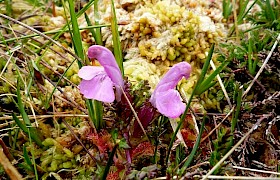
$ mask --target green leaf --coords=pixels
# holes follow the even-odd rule
[[[100,16],[98,8],[98,4],[99,0],[95,0],[94,3],[94,17],[95,25],[99,25]],[[96,32],[95,30],[96,35],[96,39],[95,39],[97,44],[102,45],[103,45],[102,39],[101,28],[96,28]]]
[[[20,90],[20,83],[19,85],[20,80],[18,78],[17,83],[17,102],[18,108],[22,117],[24,121],[27,126],[31,126],[31,123],[27,114],[24,109],[24,104],[23,106]]]
[[[185,119],[193,97],[197,91],[202,82],[205,77],[205,75],[210,64],[210,60],[211,60],[214,49],[215,44],[212,44],[210,50],[203,67],[202,70],[202,72],[193,91],[188,100],[188,104],[187,102],[186,108],[182,116],[181,117],[177,127],[172,136],[169,144],[166,157],[166,162],[164,163],[168,164],[168,162],[172,147],[173,147],[173,144],[176,138],[176,134],[177,134]]]
[[[111,166],[113,162],[113,158],[116,152],[118,145],[115,145],[112,151],[109,156],[109,158],[107,162],[106,166],[103,173],[101,177],[101,180],[106,180],[106,178],[109,172],[110,168],[110,166]]]
[[[123,75],[124,75],[123,62],[123,58],[121,46],[119,34],[118,29],[118,27],[116,15],[114,4],[114,2],[115,1],[111,0],[112,5],[111,6],[112,17],[111,24],[112,34],[113,38],[114,54],[118,65]]]
[[[127,143],[125,139],[121,139],[119,143],[118,144],[120,148],[122,148],[127,149],[131,147],[127,144]]]
[[[83,49],[81,36],[77,20],[77,17],[75,11],[74,2],[70,0],[69,2],[69,6],[70,14],[72,25],[72,38],[74,45],[75,51],[79,57],[83,60],[85,59],[84,51]],[[80,69],[82,66],[83,65],[79,62],[78,61]]]
[[[70,17],[71,17],[72,27],[72,40],[74,45],[75,51],[79,57],[83,60],[85,60],[85,54],[83,48],[82,41],[76,15],[73,1],[69,1]],[[88,100],[87,98],[86,103],[89,113],[89,115],[94,124],[96,129],[100,129],[103,125],[104,124],[103,119],[103,107],[101,102],[94,100]],[[83,67],[82,66],[81,62],[78,61],[79,65],[79,68]]]
[[[253,42],[252,42],[253,40],[250,34],[251,34],[249,31],[250,39],[249,37],[248,50],[248,67],[250,74],[254,75],[255,72],[253,70],[252,55],[253,57]]]
[[[232,5],[230,1],[231,0],[223,0],[222,3],[223,12],[221,13],[223,13],[223,17],[226,19],[228,19],[232,12]]]
[[[31,138],[35,143],[41,147],[43,147],[42,142],[39,135],[36,133],[31,129],[30,130],[30,134]],[[13,118],[16,123],[19,127],[24,133],[28,134],[28,130],[29,131],[26,125],[21,123],[21,122],[18,118],[13,112],[12,114]]]
[[[229,64],[229,61],[225,61],[212,73],[211,74],[207,79],[203,80],[203,81],[199,87],[196,92],[197,95],[199,95],[206,91],[207,90],[211,87],[215,85],[216,83],[217,82],[212,82],[213,80],[224,68],[225,67]]]
[[[199,134],[198,134],[196,142],[187,160],[184,164],[180,170],[180,176],[182,176],[183,175],[185,171],[189,166],[193,160],[200,144],[201,139],[205,124],[206,119],[206,115],[204,115],[202,123],[200,129]]]
[[[276,18],[273,8],[272,8],[270,0],[267,0],[265,1],[266,5],[266,14],[268,19],[272,21],[272,22],[276,20]]]
[[[30,165],[30,167],[33,171],[32,163],[31,159],[30,159],[25,145],[23,145],[23,154],[24,160],[29,167]]]

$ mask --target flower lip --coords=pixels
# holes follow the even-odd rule
[[[160,81],[153,93],[150,100],[153,106],[157,108],[159,112],[166,116],[170,118],[176,118],[180,116],[184,111],[185,109],[185,105],[181,100],[179,93],[175,88],[178,83],[183,77],[187,79],[190,75],[191,71],[191,67],[189,63],[185,62],[180,62],[172,67],[164,76]]]
[[[104,102],[110,103],[114,101],[115,99],[115,97],[113,87],[113,83],[109,77],[107,76],[105,72],[103,74],[101,73],[96,75],[96,76],[89,80],[82,80],[82,81],[79,86],[80,90],[81,93],[88,99],[93,99],[98,100]]]
[[[78,75],[79,77],[85,80],[90,80],[99,74],[105,73],[104,72],[104,68],[100,66],[101,67],[95,66],[84,66],[79,70]]]

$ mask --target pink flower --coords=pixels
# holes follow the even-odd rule
[[[160,81],[153,93],[151,97],[150,101],[155,108],[157,108],[160,113],[170,118],[176,118],[180,116],[185,110],[186,106],[181,100],[180,94],[179,93],[175,88],[177,84],[183,77],[188,78],[189,78],[191,70],[191,65],[186,62],[182,62],[173,66],[164,76]]]
[[[124,84],[121,72],[111,51],[105,47],[97,45],[92,45],[88,50],[88,57],[97,59],[102,66],[84,66],[79,70],[78,75],[82,80],[79,86],[81,93],[88,99],[93,99],[109,103],[115,100],[114,88],[112,87],[115,86],[116,90],[116,97],[117,101],[120,101],[122,92],[121,90],[124,86]]]

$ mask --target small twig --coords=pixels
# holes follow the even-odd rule
[[[213,116],[214,126],[215,128],[213,129],[216,129],[216,135],[218,138],[218,132],[217,125],[217,121],[215,116]]]
[[[29,18],[35,17],[38,16],[42,16],[42,13],[41,15],[39,14],[28,14],[28,15],[21,17],[18,19],[16,20],[21,21],[23,21]]]
[[[124,91],[122,87],[120,87],[124,96],[130,107],[137,121],[143,132],[145,136],[149,139],[149,138],[146,133],[144,128],[139,118],[138,117],[138,116],[133,107],[127,96]]]
[[[262,90],[262,91],[266,91],[265,90],[264,84],[263,86],[260,81],[256,80],[256,84],[258,84]],[[253,77],[247,69],[246,71],[247,75],[252,79],[254,79],[254,75]]]
[[[213,175],[209,175],[211,176],[207,176],[210,179],[229,179],[233,180],[231,179],[240,180],[238,179],[247,180],[252,180],[250,179],[255,180],[279,180],[279,178],[265,177],[256,177],[240,176],[223,176]],[[206,176],[202,176],[203,178],[203,180]]]
[[[0,145],[2,148],[4,153],[8,158],[10,161],[14,160],[14,158],[10,152],[8,148],[2,139],[1,137],[0,139]]]
[[[247,137],[248,136],[256,129],[257,129],[260,124],[264,119],[268,117],[269,116],[264,116],[258,120],[244,136],[230,149],[218,163],[204,176],[203,176],[202,180],[206,180],[226,159],[232,154],[235,150]]]
[[[42,119],[56,117],[87,117],[85,118],[89,117],[88,115],[80,114],[54,114],[50,115],[36,115],[36,117],[37,119],[42,118]],[[6,116],[4,117],[0,117],[0,120],[9,120],[14,118],[11,116]],[[34,119],[34,116],[32,115],[28,115],[29,119]],[[23,117],[20,116],[16,116],[20,119]]]
[[[220,127],[223,122],[229,117],[235,108],[235,104],[231,109],[229,113],[228,111],[228,113],[218,125],[208,133],[208,135],[204,137],[201,141],[201,143],[205,141],[216,129]]]
[[[77,103],[68,96],[61,88],[57,86],[57,90],[61,92],[65,97],[68,101],[67,101],[61,97],[54,94],[53,95],[61,99],[62,100],[63,100],[69,104],[73,107],[77,108],[83,112],[87,113],[88,112]],[[41,74],[45,79],[55,87],[56,87],[55,83],[54,82],[53,83],[51,79],[44,74]]]
[[[7,27],[3,25],[0,25],[1,28],[5,28],[6,29],[11,30],[15,33],[17,33],[23,36],[18,37],[15,38],[15,40],[20,40],[21,38],[22,37],[26,37],[30,35],[27,35],[24,33],[17,30],[15,30],[11,28]],[[56,51],[53,47],[49,47],[49,49],[50,49],[57,54],[62,58],[66,60],[68,61],[66,62],[71,62],[71,60],[69,60],[67,56],[64,55],[60,52]],[[29,39],[31,39],[36,42],[41,43],[39,44],[44,45],[44,42],[39,41],[39,40],[32,37],[29,37]],[[35,55],[37,54],[27,48],[27,50]],[[44,34],[46,34],[45,32]]]
[[[13,56],[14,52],[12,52],[11,55],[10,55],[8,60],[5,65],[0,74],[0,78],[2,76],[9,64]]]
[[[231,108],[232,108],[232,104],[229,97],[224,85],[218,73],[217,75],[217,79],[225,96],[228,103],[230,107]],[[213,70],[215,71],[216,69],[216,67],[211,58],[210,64]]]
[[[77,136],[69,124],[63,119],[62,120],[62,121],[70,131],[71,133],[82,146],[86,151],[87,152],[94,162],[96,162],[95,158],[94,157],[85,146],[82,142]]]
[[[190,167],[187,168],[186,171],[192,169],[197,168],[204,165],[208,165],[211,164],[207,161],[204,162],[200,163],[199,163]]]
[[[46,35],[43,33],[23,23],[15,19],[0,13],[0,17],[7,19],[24,27],[34,32],[47,39],[58,46],[58,47],[62,48],[65,52],[67,52],[71,55],[76,59],[82,63],[83,61],[75,54],[71,51],[67,49],[59,43]]]
[[[2,148],[0,148],[0,163],[3,167],[6,173],[7,173],[11,180],[23,180],[22,176],[21,175],[17,170],[11,163],[4,153]]]
[[[248,168],[236,166],[232,166],[232,168],[243,170],[255,172],[265,173],[269,174],[280,175],[280,173],[278,172],[271,171],[261,170]]]
[[[170,123],[173,130],[174,133],[176,129],[178,125],[178,124],[176,119],[169,118]],[[181,133],[181,131],[178,131],[176,135],[177,137],[183,145],[187,148],[187,146]]]

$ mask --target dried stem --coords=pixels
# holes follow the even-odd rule
[[[82,63],[83,61],[75,54],[69,50],[67,49],[59,43],[46,35],[43,33],[23,23],[15,19],[0,13],[0,17],[4,18],[20,25],[34,32],[47,39],[58,46],[59,47],[61,48],[66,52],[70,54],[76,59],[80,61]]]
[[[224,85],[218,73],[217,78],[217,79],[225,96],[228,103],[230,107],[231,108],[232,108],[232,104],[229,97]],[[210,64],[211,66],[214,71],[216,70],[216,67],[212,60],[211,59]]]
[[[269,116],[264,116],[258,120],[256,124],[254,124],[248,132],[233,146],[224,156],[208,173],[204,176],[203,176],[202,180],[205,180],[209,178],[209,174],[210,175],[225,161],[234,151],[252,132],[256,129],[257,129],[261,122]],[[212,177],[211,178],[212,180]]]
[[[0,163],[3,167],[6,173],[7,173],[11,180],[23,180],[22,176],[21,175],[17,170],[12,164],[9,160],[4,153],[3,148],[0,148]]]
[[[143,132],[145,136],[149,139],[149,137],[148,137],[144,128],[139,118],[138,117],[138,116],[133,107],[127,96],[124,91],[122,87],[121,89],[122,91],[124,96],[128,103],[137,121]]]

